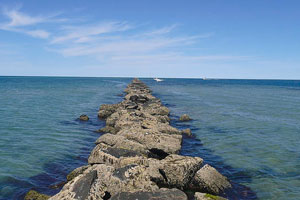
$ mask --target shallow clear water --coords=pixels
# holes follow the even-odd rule
[[[229,80],[166,79],[158,84],[151,79],[143,79],[153,90],[154,94],[161,99],[171,110],[172,124],[179,128],[191,127],[196,138],[185,138],[181,153],[185,155],[191,155],[203,157],[206,162],[214,166],[231,179],[235,186],[234,197],[241,199],[297,199],[300,194],[300,101],[300,81]],[[100,136],[93,131],[104,125],[102,121],[98,120],[96,114],[101,103],[115,103],[122,100],[118,95],[132,79],[121,78],[71,78],[27,77],[0,77],[0,199],[20,199],[25,192],[32,188],[45,193],[54,194],[59,190],[49,188],[49,184],[53,185],[65,180],[66,174],[76,167],[86,164],[88,155],[94,146],[93,142]],[[184,123],[176,121],[182,113],[188,113],[194,120]],[[91,121],[84,123],[75,119],[82,113],[89,114]]]

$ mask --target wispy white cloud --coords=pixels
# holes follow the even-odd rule
[[[176,31],[180,28],[178,24],[174,24],[162,27],[154,28],[149,28],[144,25],[138,25],[129,23],[125,21],[86,22],[78,21],[75,24],[71,19],[57,18],[57,15],[47,16],[46,15],[32,16],[21,12],[19,8],[9,10],[4,10],[2,13],[9,21],[0,25],[0,29],[8,31],[19,32],[28,35],[32,37],[45,39],[48,43],[46,49],[50,51],[55,52],[67,57],[80,56],[86,56],[94,58],[100,63],[106,66],[115,65],[121,66],[150,65],[172,65],[176,66],[183,65],[191,65],[196,66],[202,62],[235,61],[249,59],[251,57],[243,56],[221,55],[207,55],[194,52],[191,56],[191,49],[199,48],[202,40],[210,39],[215,34],[212,32],[189,35],[180,34]],[[47,24],[56,22],[58,25],[53,29],[49,30]]]
[[[38,16],[37,17],[33,17],[20,12],[19,9],[19,8],[10,10],[5,9],[3,12],[4,15],[10,19],[10,20],[6,25],[5,23],[6,27],[16,27],[32,25],[43,22],[47,19],[46,18]]]
[[[138,38],[134,37],[134,39],[129,36],[125,37],[122,37],[117,40],[109,40],[107,41],[100,39],[96,42],[88,43],[90,44],[74,45],[76,46],[62,48],[59,52],[66,56],[74,56],[91,55],[96,56],[100,54],[119,55],[126,55],[135,53],[136,54],[157,51],[162,50],[166,48],[182,46],[189,44],[194,43],[195,37],[181,37],[169,38],[165,37],[161,38],[142,38],[144,37]]]
[[[164,27],[150,31],[145,33],[145,35],[150,36],[161,35],[166,34],[171,32],[177,27],[179,26],[176,24],[172,24],[174,25]]]
[[[32,36],[35,37],[40,38],[44,38],[44,39],[49,37],[50,33],[44,30],[31,30],[33,31],[28,31],[26,32],[27,34]]]
[[[20,11],[21,6],[11,9],[2,9],[2,15],[6,17],[9,21],[0,24],[0,29],[3,30],[21,33],[28,35],[33,37],[46,39],[50,36],[50,32],[45,30],[32,28],[32,25],[33,26],[44,23],[62,22],[67,20],[65,19],[56,19],[55,17],[60,14],[54,14],[46,16],[31,16]]]
[[[124,22],[104,22],[106,23],[101,23],[94,25],[87,25],[73,26],[65,27],[64,30],[65,33],[63,35],[57,36],[53,38],[52,43],[61,43],[72,40],[78,43],[86,42],[90,41],[92,36],[95,36],[107,33],[125,31],[131,28],[131,27],[128,23]]]

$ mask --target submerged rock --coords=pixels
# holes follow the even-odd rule
[[[184,114],[180,117],[180,119],[178,120],[183,121],[189,121],[192,119],[188,116],[190,115]]]
[[[224,193],[225,191],[226,190],[232,187],[226,177],[221,174],[214,168],[207,164],[206,164],[198,171],[197,172],[194,177],[192,182],[193,188],[199,191],[207,192],[213,194],[219,195]]]
[[[82,121],[88,121],[89,119],[90,118],[86,115],[84,114],[82,115],[78,118]]]
[[[190,137],[192,136],[192,133],[190,128],[189,128],[182,130],[182,134],[186,135]]]
[[[25,200],[47,200],[51,197],[50,196],[43,194],[40,193],[34,190],[30,190],[26,195],[24,199]]]

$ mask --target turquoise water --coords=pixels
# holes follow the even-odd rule
[[[297,199],[300,193],[300,81],[229,80],[166,79],[162,82],[157,83],[150,79],[143,79],[171,110],[172,124],[179,128],[191,127],[196,138],[185,138],[181,154],[199,156],[204,158],[206,162],[216,167],[231,179],[235,188],[233,198],[246,199]],[[98,120],[96,114],[101,103],[116,103],[123,98],[118,96],[131,79],[121,78],[71,78],[27,77],[0,77],[0,199],[21,199],[26,191],[32,188],[45,193],[54,194],[60,190],[48,187],[63,182],[67,173],[78,166],[86,164],[88,155],[94,146],[93,142],[100,136],[93,131],[104,125],[102,121]],[[177,121],[178,116],[186,112],[195,120],[183,123]],[[89,115],[92,120],[84,123],[75,119],[83,113]]]

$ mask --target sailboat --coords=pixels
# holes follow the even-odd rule
[[[164,80],[158,78],[154,78],[155,81],[160,82]]]

